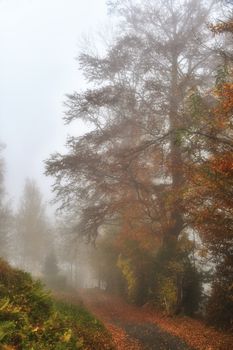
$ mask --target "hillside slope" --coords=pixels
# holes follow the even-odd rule
[[[101,323],[96,318],[92,316],[80,305],[75,306],[60,302],[55,302],[44,289],[41,283],[32,279],[28,273],[12,268],[5,262],[0,259],[0,350],[75,350],[79,349],[84,350],[115,350],[108,332]]]

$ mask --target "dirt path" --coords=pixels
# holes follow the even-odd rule
[[[191,348],[183,341],[177,337],[166,332],[156,325],[147,321],[141,314],[138,314],[139,309],[128,305],[123,302],[118,298],[113,298],[103,293],[96,292],[96,293],[81,290],[80,295],[83,302],[98,318],[102,320],[111,333],[117,350],[191,350]]]
[[[111,296],[103,292],[96,290],[79,290],[77,294],[64,295],[62,298],[73,303],[82,301],[88,309],[102,321],[111,333],[117,350],[194,350],[232,350],[233,336],[229,334],[219,332],[209,327],[205,326],[202,322],[185,317],[179,317],[169,318],[159,314],[149,308],[141,308],[129,305],[119,298]]]

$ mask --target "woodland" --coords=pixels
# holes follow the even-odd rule
[[[229,13],[227,18],[220,19],[217,12],[218,4],[213,1],[176,1],[135,3],[119,1],[109,5],[111,13],[118,16],[119,24],[116,35],[101,54],[93,54],[88,49],[80,54],[78,63],[90,86],[84,91],[68,95],[65,123],[74,123],[78,118],[92,125],[92,131],[78,138],[70,136],[67,143],[68,154],[54,154],[46,162],[46,172],[55,178],[54,189],[63,211],[67,212],[69,222],[73,222],[74,236],[83,236],[88,241],[97,243],[102,267],[100,276],[106,283],[106,288],[124,293],[129,300],[140,305],[152,300],[170,314],[183,312],[191,316],[198,310],[204,283],[211,283],[211,290],[206,307],[209,320],[224,327],[231,325],[232,303],[232,118],[232,21]]]
[[[54,153],[45,160],[45,174],[53,178],[53,190],[58,216],[56,224],[51,224],[47,218],[39,190],[33,181],[27,180],[17,214],[13,214],[4,195],[3,168],[1,163],[0,220],[0,253],[5,259],[43,279],[48,287],[63,293],[85,288],[94,289],[111,296],[141,310],[148,308],[155,314],[169,319],[163,329],[180,337],[179,329],[190,334],[198,322],[228,335],[233,329],[233,77],[233,11],[231,2],[212,0],[149,0],[143,1],[117,0],[108,2],[109,16],[113,19],[114,27],[109,36],[101,36],[102,44],[87,45],[77,57],[77,63],[86,81],[86,88],[68,94],[65,103],[64,124],[86,123],[90,130],[82,136],[68,136],[65,154]],[[199,346],[197,338],[191,345],[197,349],[230,349],[230,345]],[[0,267],[0,294],[2,284]],[[79,348],[88,349],[82,343]],[[104,311],[99,309],[99,318]],[[127,349],[137,349],[136,345]]]

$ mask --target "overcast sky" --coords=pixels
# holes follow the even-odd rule
[[[49,190],[51,181],[43,175],[44,169],[43,160],[49,157],[52,152],[63,149],[68,129],[63,125],[62,116],[64,109],[65,94],[83,87],[83,80],[78,70],[77,63],[74,58],[78,56],[78,44],[82,34],[91,32],[106,20],[107,12],[105,0],[0,0],[0,141],[5,143],[7,147],[4,153],[6,164],[6,182],[7,190],[11,198],[17,200],[21,192],[26,177],[34,178],[40,187],[47,201],[51,196]],[[86,130],[80,125],[78,132],[82,133]]]

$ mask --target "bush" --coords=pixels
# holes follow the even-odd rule
[[[113,350],[114,348],[111,342],[110,336],[101,324],[85,310],[81,307],[69,306],[65,304],[54,303],[51,297],[43,288],[42,284],[38,281],[34,281],[29,274],[12,268],[0,259],[0,343],[12,350],[36,350],[74,350],[81,349],[90,350],[94,349],[99,350]]]
[[[202,285],[202,277],[198,270],[197,270],[190,257],[190,252],[192,248],[192,243],[184,235],[180,240],[170,239],[166,241],[159,251],[154,260],[154,265],[151,280],[154,281],[154,286],[152,283],[152,297],[159,308],[160,308],[169,314],[175,314],[182,313],[191,316],[198,310],[201,299]]]
[[[187,261],[184,267],[184,272],[182,286],[182,308],[185,315],[192,316],[196,313],[198,312],[200,306],[200,302],[203,301],[202,292],[202,281],[203,277],[202,275],[193,264],[189,261]]]
[[[207,304],[206,315],[208,322],[218,328],[223,329],[228,329],[233,330],[233,283],[232,279],[233,269],[233,262],[231,257],[227,257],[227,265],[224,261],[217,269],[214,282],[213,282],[211,294]]]

